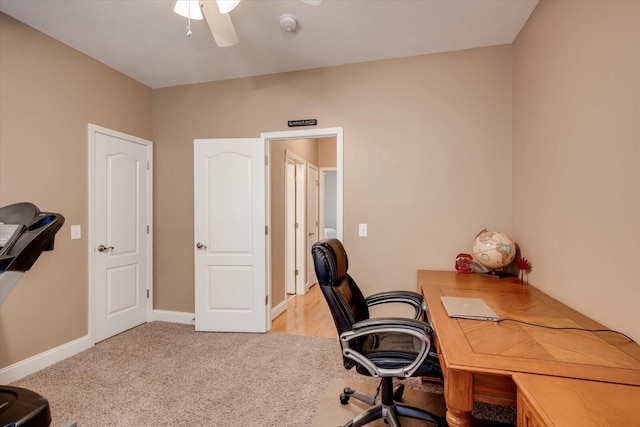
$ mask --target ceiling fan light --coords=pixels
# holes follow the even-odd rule
[[[216,0],[217,5],[219,10],[221,14],[226,14],[233,10],[240,2],[242,0]]]
[[[184,17],[196,20],[202,20],[203,18],[199,3],[199,0],[177,0],[174,8],[174,12]]]

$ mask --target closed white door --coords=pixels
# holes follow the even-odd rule
[[[311,248],[314,243],[319,240],[319,175],[318,168],[312,164],[308,164],[307,177],[308,190],[307,191],[307,242],[305,255],[307,262],[307,286],[313,285],[316,281],[315,271],[311,254]]]
[[[194,211],[195,307],[195,330],[201,331],[263,332],[267,331],[267,298],[265,263],[265,168],[264,144],[262,139],[199,139],[194,141]]]
[[[150,220],[151,216],[151,173],[150,168],[151,142],[128,135],[91,125],[89,135],[93,156],[92,173],[92,228],[90,232],[94,310],[94,338],[96,343],[147,321],[151,268]]]

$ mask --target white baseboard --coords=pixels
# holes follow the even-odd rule
[[[90,348],[94,345],[88,335],[57,347],[11,365],[4,368],[0,369],[0,384],[8,384],[47,367]]]
[[[4,368],[0,369],[0,384],[8,384],[47,367],[90,348],[94,345],[89,336],[87,335],[52,349],[18,362]],[[158,310],[153,310],[148,321],[162,321],[174,323],[189,324],[194,324],[194,313],[177,312]]]
[[[166,322],[183,324],[194,325],[195,323],[195,314],[193,313],[162,310],[152,310],[149,321],[162,321]]]
[[[271,320],[275,319],[278,315],[282,314],[286,309],[287,305],[287,299],[286,299],[271,309]],[[271,327],[267,328],[270,329],[270,328]]]

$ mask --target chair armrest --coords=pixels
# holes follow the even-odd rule
[[[385,318],[371,318],[355,323],[352,328],[352,332],[360,329],[368,327],[388,326],[391,324],[399,324],[404,323],[405,326],[410,327],[414,327],[425,332],[428,336],[431,346],[434,334],[432,327],[426,322],[416,319],[393,317],[389,317]],[[435,349],[433,352],[429,351],[429,354],[435,357],[439,357]]]
[[[431,342],[430,334],[432,330],[429,324],[423,321],[415,319],[399,317],[384,317],[382,318],[372,318],[363,320],[355,323],[352,327],[352,331],[358,331],[363,329],[372,328],[396,327],[405,328],[412,328],[427,334],[427,339]]]
[[[378,318],[368,319],[355,323],[351,331],[344,332],[340,336],[340,340],[344,357],[353,360],[367,369],[372,377],[411,377],[428,356],[431,345],[431,339],[429,333],[431,329],[428,324],[419,320],[404,318],[391,317],[389,318]],[[378,366],[363,354],[350,347],[349,342],[357,338],[378,333],[399,333],[409,335],[418,339],[421,344],[421,347],[415,359],[410,363],[405,366],[393,369],[383,368]]]
[[[367,304],[369,307],[386,303],[403,303],[411,305],[415,310],[413,319],[421,319],[424,311],[423,300],[423,296],[418,293],[410,291],[388,291],[369,295],[366,299]]]

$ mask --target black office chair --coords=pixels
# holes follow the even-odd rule
[[[390,426],[400,427],[399,416],[408,417],[432,422],[440,426],[447,426],[445,418],[398,402],[402,397],[404,386],[393,388],[393,377],[401,379],[416,376],[426,376],[434,378],[443,378],[437,356],[434,352],[430,354],[432,331],[428,324],[418,319],[423,315],[422,295],[407,291],[392,291],[375,294],[365,298],[354,281],[349,275],[347,254],[338,239],[326,239],[317,242],[311,247],[317,278],[336,325],[342,350],[344,367],[349,370],[355,366],[359,374],[382,378],[375,397],[346,387],[340,397],[341,403],[347,404],[351,396],[371,406],[346,424],[345,427],[355,427],[364,425],[378,419],[385,419]],[[368,307],[389,302],[410,304],[415,310],[414,318],[370,318]],[[377,397],[381,391],[381,402]]]

